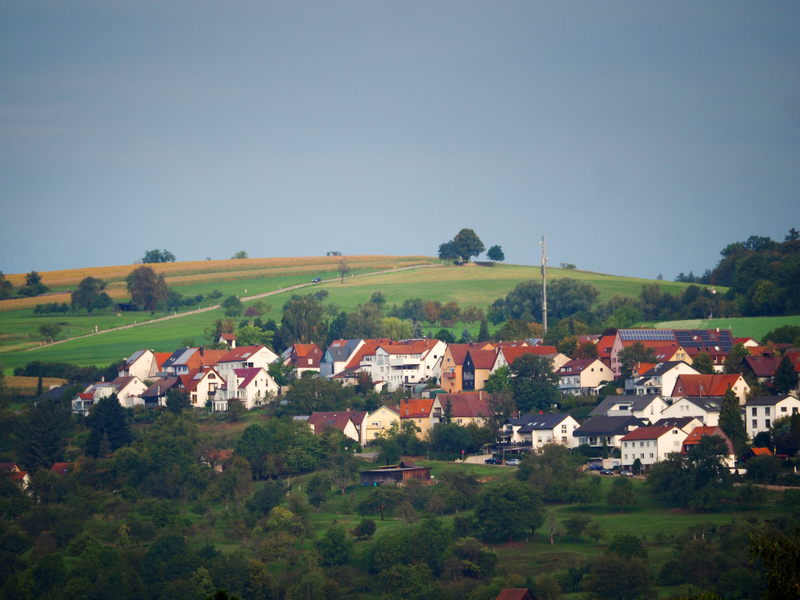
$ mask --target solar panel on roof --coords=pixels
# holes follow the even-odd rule
[[[671,330],[620,330],[619,333],[621,341],[672,341],[676,338]]]

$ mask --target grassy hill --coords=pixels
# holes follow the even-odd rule
[[[367,302],[374,291],[382,291],[389,306],[417,297],[445,302],[454,300],[463,306],[475,305],[483,308],[510,291],[521,281],[540,278],[540,267],[499,264],[493,267],[443,265],[432,257],[348,256],[346,260],[353,270],[341,284],[337,278],[339,257],[235,260],[161,264],[152,266],[158,273],[164,273],[167,283],[184,296],[207,295],[217,289],[225,296],[236,294],[242,297],[269,294],[264,300],[272,309],[263,317],[280,321],[283,303],[294,294],[310,293],[312,277],[322,277],[323,283],[314,285],[312,290],[325,289],[330,293],[325,302],[336,305],[338,310],[352,311],[359,303]],[[182,316],[162,321],[164,313],[137,312],[116,314],[105,312],[91,316],[64,314],[45,316],[32,314],[35,305],[48,302],[69,302],[69,293],[86,275],[101,278],[108,283],[109,293],[117,300],[127,299],[124,278],[136,265],[41,273],[44,283],[62,294],[35,298],[0,301],[0,360],[8,373],[30,361],[65,361],[81,365],[105,365],[129,355],[137,349],[148,348],[158,351],[171,351],[187,342],[205,344],[204,331],[216,319],[222,317],[222,310],[197,311],[220,302],[206,299],[198,306],[178,311]],[[601,301],[615,294],[637,297],[643,284],[653,281],[587,272],[552,268],[547,271],[550,279],[570,277],[591,282],[599,289]],[[60,338],[77,338],[45,347],[37,329],[43,322],[57,322],[63,327]],[[659,282],[665,291],[676,293],[686,285],[673,282]],[[9,279],[17,286],[23,281],[24,275],[9,275]],[[287,286],[308,285],[295,291],[286,291]],[[128,329],[109,331],[126,325]]]
[[[800,314],[791,316],[756,317],[698,320],[688,320],[663,322],[654,324],[656,328],[710,329],[715,328],[726,329],[730,328],[735,337],[752,337],[759,341],[769,332],[779,327],[788,325],[800,326]]]

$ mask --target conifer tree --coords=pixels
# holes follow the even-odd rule
[[[785,353],[775,371],[773,381],[776,391],[780,394],[787,394],[797,387],[799,375],[795,370],[790,357]]]
[[[481,320],[481,322],[478,337],[478,342],[484,342],[488,341],[490,336],[489,334],[488,325],[485,318]]]
[[[87,453],[95,457],[100,456],[101,445],[106,435],[110,446],[110,453],[132,442],[132,436],[125,409],[121,405],[115,393],[101,399],[93,406],[87,421],[90,431],[89,437],[87,441]]]
[[[738,455],[745,452],[747,448],[748,438],[738,399],[733,390],[729,387],[723,399],[718,422],[719,426],[731,440]]]

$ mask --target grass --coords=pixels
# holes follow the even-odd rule
[[[655,328],[671,328],[686,329],[690,328],[701,329],[710,329],[715,328],[726,329],[730,328],[735,337],[751,337],[759,341],[769,332],[779,327],[788,325],[800,326],[800,315],[792,316],[752,317],[719,319],[671,321],[656,323]]]
[[[220,310],[149,324],[141,323],[154,317],[145,312],[112,314],[36,316],[32,310],[36,304],[55,301],[52,296],[31,299],[26,309],[2,310],[11,300],[0,302],[0,359],[7,373],[34,360],[104,366],[145,348],[167,352],[180,347],[183,340],[193,340],[195,344],[208,343],[203,332],[217,319],[223,316]],[[499,264],[492,268],[473,266],[440,266],[434,269],[417,269],[370,275],[377,270],[401,269],[405,266],[439,264],[435,259],[423,257],[383,257],[346,257],[354,272],[343,281],[331,281],[295,291],[281,292],[263,299],[271,308],[262,318],[280,321],[283,304],[294,294],[303,294],[324,289],[330,293],[324,302],[349,312],[368,300],[375,291],[382,291],[389,306],[414,298],[433,299],[444,303],[453,300],[464,306],[475,305],[484,309],[496,299],[505,295],[521,281],[540,278],[539,267]],[[242,261],[214,261],[153,265],[157,271],[164,272],[169,283],[183,296],[206,295],[216,289],[226,295],[250,296],[281,291],[291,286],[308,283],[313,276],[334,280],[339,257],[294,259],[250,259]],[[637,297],[643,284],[653,281],[572,270],[550,269],[547,273],[551,279],[570,277],[591,282],[599,289],[601,301],[615,294]],[[106,279],[112,292],[124,289],[124,276],[135,267],[129,266],[42,273],[44,283],[54,287],[72,285],[89,275]],[[61,339],[88,335],[97,327],[100,334],[40,348],[42,340],[37,328],[45,322],[62,323]],[[673,282],[658,282],[665,291],[675,293],[687,285]],[[135,324],[135,328],[103,333],[107,329]],[[462,324],[450,329],[460,338]],[[182,313],[195,312],[197,307],[181,309]],[[474,336],[478,331],[478,323],[469,328]],[[205,300],[200,307],[220,302]]]

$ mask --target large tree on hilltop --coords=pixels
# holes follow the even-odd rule
[[[91,277],[86,277],[79,283],[77,288],[71,294],[71,304],[73,308],[85,309],[90,316],[93,310],[105,308],[112,306],[113,302],[110,296],[105,292],[106,284],[103,280]]]
[[[465,228],[458,232],[454,239],[449,242],[440,245],[439,252],[439,257],[443,260],[453,260],[460,258],[465,262],[469,262],[471,257],[480,255],[485,250],[485,246],[477,235],[474,230]]]

